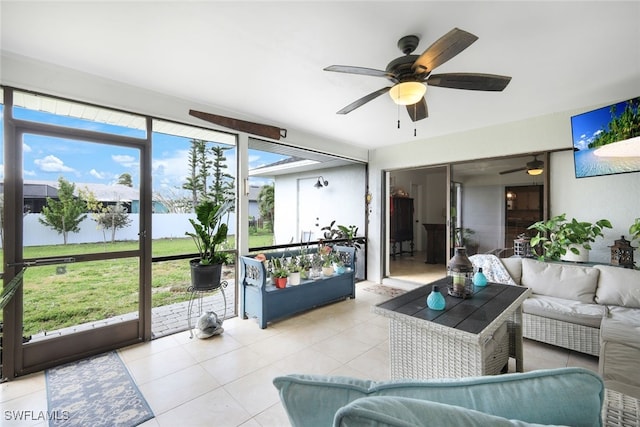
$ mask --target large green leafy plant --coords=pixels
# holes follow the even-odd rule
[[[634,223],[629,227],[629,231],[631,238],[632,241],[638,239],[640,239],[640,217],[635,219]]]
[[[551,218],[546,221],[540,221],[531,225],[528,229],[536,230],[537,234],[531,240],[531,247],[540,260],[558,260],[569,251],[577,255],[581,253],[578,247],[582,247],[586,250],[591,250],[590,243],[594,242],[597,237],[603,237],[602,228],[612,228],[610,221],[605,219],[598,220],[594,223],[578,221],[574,218],[568,221],[565,213]]]
[[[230,212],[233,207],[233,201],[229,200],[219,203],[211,200],[207,200],[197,205],[195,209],[196,215],[196,219],[188,219],[193,227],[195,232],[186,232],[185,234],[193,238],[200,255],[200,264],[205,265],[222,264],[227,262],[227,254],[218,250],[219,245],[226,241],[228,229],[228,225],[224,222],[226,215]]]

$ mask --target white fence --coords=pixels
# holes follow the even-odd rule
[[[195,214],[152,214],[152,229],[153,239],[170,238],[185,238],[185,231],[192,232],[193,228],[189,222],[188,218],[195,218]],[[63,244],[63,237],[51,228],[40,223],[41,214],[27,214],[24,218],[24,225],[23,246],[56,245]],[[80,232],[68,234],[68,244],[111,242],[111,230],[97,229],[97,223],[88,216],[80,225]],[[115,238],[117,241],[138,240],[139,226],[139,214],[129,214],[131,225],[117,230]],[[229,219],[229,235],[235,235],[236,226],[234,214]]]

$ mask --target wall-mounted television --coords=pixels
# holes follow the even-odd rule
[[[640,97],[630,99],[580,114],[571,117],[575,174],[576,178],[634,172],[640,172],[640,114],[639,109]]]

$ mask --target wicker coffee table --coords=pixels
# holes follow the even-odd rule
[[[390,319],[390,354],[392,379],[411,378],[449,378],[475,376],[500,373],[507,363],[510,356],[515,358],[517,372],[523,372],[522,321],[522,304],[530,292],[529,288],[489,283],[486,287],[476,288],[471,298],[463,299],[446,296],[446,290],[450,277],[431,283],[372,307],[374,312]],[[446,299],[446,309],[442,311],[431,310],[426,305],[426,298],[434,285],[438,285]]]

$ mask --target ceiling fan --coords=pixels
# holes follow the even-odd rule
[[[434,69],[460,53],[479,38],[475,35],[460,29],[454,28],[436,41],[419,56],[410,54],[418,47],[420,37],[409,35],[401,38],[398,42],[398,47],[405,55],[392,60],[384,71],[375,69],[354,66],[334,65],[324,68],[325,71],[330,71],[387,78],[393,85],[379,89],[355,101],[337,112],[337,114],[346,114],[387,92],[397,105],[405,105],[412,121],[422,120],[428,116],[428,110],[424,96],[427,86],[434,86],[459,89],[487,91],[501,91],[510,83],[511,77],[498,75],[477,73],[456,73],[430,74]]]
[[[534,155],[534,160],[527,162],[525,166],[523,167],[508,170],[499,172],[500,175],[502,175],[522,171],[526,171],[530,175],[539,175],[543,173],[544,169],[544,162],[537,159],[537,155]]]

